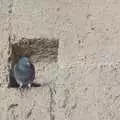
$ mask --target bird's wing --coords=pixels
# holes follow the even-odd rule
[[[31,80],[32,82],[35,78],[35,68],[33,64],[31,64],[32,76]]]

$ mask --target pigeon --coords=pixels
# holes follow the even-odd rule
[[[13,71],[13,75],[16,81],[20,88],[24,87],[25,86],[31,88],[31,84],[32,84],[35,77],[35,67],[34,66],[30,61],[28,57],[22,56],[18,61],[18,63],[14,66]]]

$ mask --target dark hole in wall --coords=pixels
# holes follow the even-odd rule
[[[18,87],[18,86],[12,74],[12,70],[14,66],[17,62],[21,56],[25,56],[29,57],[32,61],[33,63],[42,62],[57,62],[58,54],[59,40],[57,39],[45,39],[47,38],[32,39],[23,38],[19,40],[19,41],[12,44],[11,45],[11,54],[9,58],[9,61],[11,65],[11,68],[9,76],[9,83],[8,87]],[[39,87],[40,85],[34,83],[33,86],[35,87]]]

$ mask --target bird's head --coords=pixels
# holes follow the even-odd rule
[[[18,62],[19,65],[26,67],[30,67],[31,65],[31,63],[29,59],[27,59],[29,58],[24,56],[20,58]]]

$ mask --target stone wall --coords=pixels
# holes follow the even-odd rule
[[[0,120],[119,120],[120,118],[120,55],[119,51],[120,45],[120,5],[120,0],[112,0],[108,1],[104,0],[0,0],[0,59],[0,78],[1,76],[0,85]],[[26,89],[21,92],[10,76],[10,72],[19,57],[24,55],[28,56],[34,63],[36,70],[36,76],[35,80],[36,84],[30,89]]]

